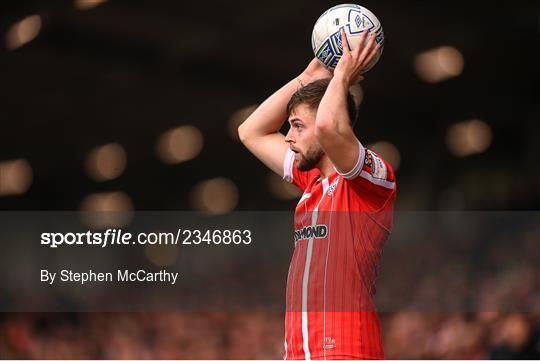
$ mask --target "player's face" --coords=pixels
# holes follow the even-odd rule
[[[324,152],[317,140],[315,134],[315,122],[316,112],[303,103],[293,109],[289,118],[290,128],[285,140],[289,144],[290,148],[295,154],[296,165],[299,170],[306,171],[314,168],[319,162],[324,154]]]

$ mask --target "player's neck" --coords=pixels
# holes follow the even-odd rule
[[[325,154],[321,159],[317,166],[321,174],[321,178],[326,178],[336,171],[333,164],[332,163],[329,158]]]

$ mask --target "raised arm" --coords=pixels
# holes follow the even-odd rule
[[[342,33],[343,55],[337,65],[332,78],[318,108],[316,119],[316,137],[335,168],[341,173],[347,173],[354,169],[359,159],[360,147],[352,129],[347,109],[347,96],[349,87],[363,79],[362,72],[376,54],[380,46],[375,42],[376,36],[372,33],[364,47],[363,45],[369,31],[365,31],[356,48],[350,52],[345,33]]]
[[[239,136],[242,142],[248,149],[252,153],[267,166],[279,175],[283,177],[283,165],[284,159],[288,146],[285,142],[284,135],[278,132],[286,118],[286,107],[293,93],[303,84],[307,84],[315,80],[331,76],[331,73],[327,71],[317,59],[313,59],[305,70],[296,78],[290,81],[264,101],[238,128]]]

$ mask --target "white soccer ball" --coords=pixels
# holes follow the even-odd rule
[[[384,45],[384,33],[381,23],[373,13],[367,9],[359,5],[353,4],[342,4],[333,7],[324,12],[315,23],[312,34],[312,48],[315,55],[328,69],[334,69],[343,53],[341,41],[341,29],[344,29],[351,50],[356,48],[359,43],[360,36],[365,31],[377,33],[376,42],[382,45],[376,55],[363,72],[370,70],[378,61],[382,53]]]

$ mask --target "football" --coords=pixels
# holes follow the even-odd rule
[[[372,68],[378,61],[382,53],[384,45],[384,33],[381,23],[373,13],[364,7],[354,4],[342,4],[333,7],[324,12],[318,19],[315,24],[312,33],[312,48],[315,55],[328,69],[334,69],[343,53],[341,41],[341,29],[344,29],[351,50],[355,48],[359,43],[361,34],[365,31],[374,32],[376,34],[376,42],[382,45],[377,54],[364,70],[365,73]]]

